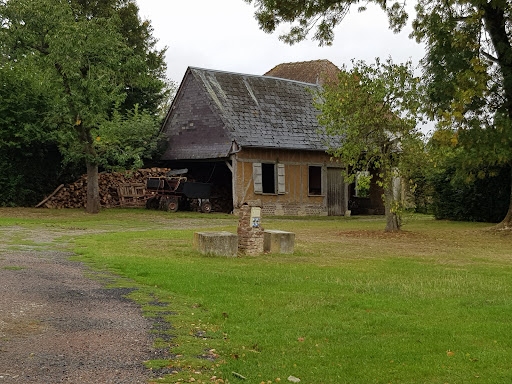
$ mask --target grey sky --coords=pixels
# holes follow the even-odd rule
[[[169,78],[179,83],[184,75],[187,66],[191,66],[251,74],[262,74],[281,63],[322,59],[328,59],[336,65],[350,64],[352,58],[373,62],[376,57],[386,58],[391,55],[395,63],[403,62],[411,58],[415,64],[423,57],[423,48],[408,37],[410,29],[395,35],[388,29],[387,18],[378,7],[370,7],[368,11],[359,14],[355,7],[336,30],[335,44],[329,47],[318,47],[317,42],[307,41],[289,47],[278,39],[279,33],[269,35],[260,30],[254,17],[254,6],[246,4],[243,0],[137,0],[141,17],[150,20],[154,29],[154,36],[159,39],[160,47],[168,46],[166,58]]]

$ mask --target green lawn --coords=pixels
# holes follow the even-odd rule
[[[75,237],[74,243],[81,259],[101,270],[106,269],[134,280],[141,288],[133,297],[144,305],[145,312],[151,316],[161,308],[150,304],[153,294],[179,314],[163,316],[174,325],[171,353],[179,355],[174,360],[149,362],[147,366],[175,368],[178,373],[162,378],[161,382],[212,382],[244,382],[248,383],[287,382],[290,375],[305,383],[512,383],[512,234],[493,232],[487,224],[435,221],[426,216],[409,216],[402,234],[384,234],[384,218],[263,218],[264,228],[288,230],[296,233],[296,252],[292,255],[267,255],[232,259],[202,256],[192,249],[193,229],[172,229],[182,222],[195,228],[206,227],[236,231],[236,218],[218,215],[167,214],[125,210],[104,212],[98,216],[84,218],[81,226],[105,228],[107,220],[109,232]],[[64,214],[61,218],[50,217],[54,225],[78,225]],[[196,357],[208,353],[216,358],[214,362]],[[35,219],[29,225],[41,225],[45,219]],[[143,232],[143,222],[153,229]]]

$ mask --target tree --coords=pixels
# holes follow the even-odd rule
[[[145,64],[144,70],[151,76],[139,77],[135,78],[129,74],[124,78],[126,97],[119,109],[124,113],[132,109],[137,105],[141,109],[154,115],[158,114],[160,106],[165,102],[169,92],[169,82],[166,78],[166,69],[165,56],[166,48],[159,50],[156,47],[158,40],[152,36],[153,29],[149,20],[141,20],[138,14],[139,10],[134,0],[104,0],[100,1],[80,0],[71,0],[74,12],[88,18],[105,18],[118,17],[120,32],[125,39],[126,44],[132,49],[134,53],[143,59]]]
[[[426,82],[430,102],[428,106],[431,114],[444,120],[445,124],[454,124],[460,131],[459,144],[469,149],[466,166],[471,167],[476,157],[481,164],[493,165],[506,164],[512,169],[512,91],[512,61],[511,26],[512,5],[509,1],[491,0],[419,0],[416,6],[417,15],[414,21],[412,37],[426,44],[427,53],[423,61]],[[281,39],[289,43],[294,43],[305,39],[311,30],[317,27],[313,36],[320,44],[331,44],[334,38],[333,28],[340,23],[351,7],[360,3],[356,0],[307,0],[300,2],[288,0],[254,0],[258,7],[256,15],[262,30],[273,33],[279,24],[297,22]],[[404,1],[371,0],[365,3],[374,3],[381,7],[388,16],[391,28],[396,32],[402,29],[408,18]],[[502,227],[512,227],[512,197],[508,212],[501,224]],[[250,4],[254,1],[244,0]]]
[[[7,205],[36,204],[42,194],[50,192],[47,188],[55,188],[56,179],[61,175],[60,163],[61,158],[57,145],[56,138],[51,129],[40,116],[40,111],[47,109],[47,87],[21,68],[13,69],[0,67],[0,166],[2,177],[0,177],[0,206]]]
[[[416,121],[420,104],[419,80],[414,77],[411,63],[396,66],[390,59],[383,64],[378,59],[374,65],[368,65],[361,61],[355,62],[352,70],[343,69],[338,78],[338,82],[327,83],[317,96],[316,107],[320,110],[319,121],[322,127],[322,134],[326,135],[330,154],[341,159],[348,168],[348,173],[353,176],[359,172],[366,172],[372,169],[379,170],[379,182],[384,188],[384,199],[386,222],[386,231],[400,231],[400,201],[394,197],[393,179],[402,175],[400,171],[400,154],[413,148],[407,144],[417,134]]]
[[[442,128],[456,129],[453,141],[462,150],[458,152],[459,164],[453,176],[460,178],[462,173],[467,180],[474,181],[489,176],[498,168],[512,169],[512,49],[510,31],[512,6],[510,2],[486,1],[447,2],[439,1],[421,1],[417,6],[418,15],[413,25],[415,38],[426,43],[427,53],[423,61],[430,114],[440,119]],[[512,193],[508,210],[499,227],[504,228],[512,228]],[[501,193],[497,190],[496,197]]]
[[[444,219],[474,221],[497,222],[501,221],[507,212],[510,192],[507,187],[510,183],[510,170],[506,165],[491,166],[487,165],[475,166],[469,173],[459,171],[466,168],[464,164],[468,161],[467,156],[467,149],[458,145],[458,133],[454,129],[444,128],[435,131],[427,144],[428,161],[432,166],[426,168],[425,177],[426,184],[431,191],[430,208],[437,219]]]
[[[145,55],[139,54],[126,43],[126,38],[122,35],[120,18],[114,14],[107,17],[94,17],[75,7],[73,2],[62,0],[10,0],[0,2],[2,69],[7,70],[22,67],[42,84],[47,84],[48,110],[40,111],[40,117],[55,127],[57,140],[68,158],[79,158],[86,162],[87,174],[87,212],[96,214],[99,210],[98,167],[104,160],[100,151],[102,130],[108,129],[106,123],[112,119],[115,109],[125,103],[127,91],[127,81],[141,86],[154,83],[154,74],[148,70]]]

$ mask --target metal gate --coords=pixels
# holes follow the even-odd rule
[[[327,168],[327,200],[328,216],[340,216],[345,214],[346,203],[345,202],[345,186],[344,179],[341,172],[341,168]]]

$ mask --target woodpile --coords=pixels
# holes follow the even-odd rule
[[[98,182],[99,188],[101,206],[106,208],[120,206],[122,197],[123,196],[119,196],[119,189],[129,184],[145,184],[148,177],[164,177],[171,170],[167,168],[152,168],[150,169],[140,169],[135,171],[117,172],[103,172],[99,174]],[[49,196],[38,204],[36,207],[56,208],[83,208],[86,202],[87,184],[86,175],[83,175],[80,179],[73,183],[68,185],[61,185]],[[143,206],[145,201],[141,200],[139,205]]]

